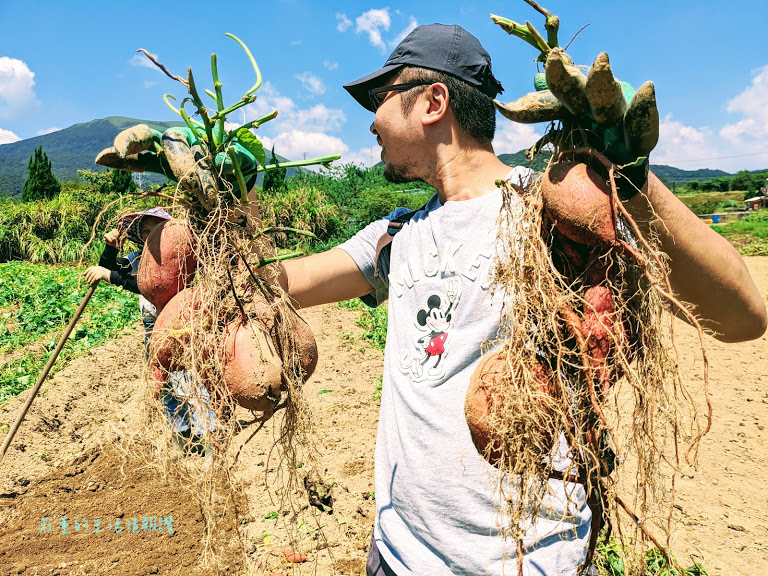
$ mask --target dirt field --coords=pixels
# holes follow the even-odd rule
[[[43,388],[0,468],[0,574],[79,575],[210,574],[217,569],[200,567],[203,522],[199,507],[175,477],[164,477],[144,459],[123,454],[121,438],[143,433],[142,346],[138,326],[135,332],[94,351],[70,365]],[[251,574],[362,574],[374,515],[373,456],[379,402],[372,397],[382,364],[381,353],[343,335],[355,331],[356,312],[327,306],[303,312],[318,339],[321,361],[306,389],[313,409],[325,482],[333,485],[333,514],[309,506],[306,493],[297,494],[298,510],[285,516],[278,515],[274,485],[264,487],[277,462],[269,454],[279,422],[277,417],[244,446],[235,475],[248,499],[237,522],[232,514],[222,520],[227,531],[217,550],[224,559],[221,573],[246,574],[241,564],[243,547]],[[712,430],[701,446],[699,471],[680,480],[675,519],[679,531],[673,547],[683,565],[700,560],[712,576],[750,576],[768,572],[768,465],[768,336],[758,341],[728,346],[708,338],[714,417]],[[681,325],[678,340],[687,383],[694,385],[702,379],[694,331]],[[745,259],[763,295],[768,295],[768,257]],[[12,423],[25,398],[25,394],[0,409],[0,425]],[[236,449],[253,433],[250,415],[243,411]],[[289,547],[308,556],[305,563],[290,564],[282,550]]]

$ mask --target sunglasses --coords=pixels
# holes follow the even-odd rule
[[[407,82],[407,83],[384,86],[372,89],[368,91],[368,94],[371,106],[371,111],[376,112],[378,108],[385,99],[387,94],[391,92],[404,92],[420,86],[425,86],[433,84],[433,81],[419,80],[420,81]]]

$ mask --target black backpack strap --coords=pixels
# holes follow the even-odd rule
[[[398,217],[392,220],[388,224],[387,231],[380,237],[377,243],[375,257],[374,277],[379,277],[379,258],[382,251],[393,241],[395,234],[401,230],[405,224],[411,220],[416,213],[426,208],[426,204],[417,210],[416,210],[405,213]]]

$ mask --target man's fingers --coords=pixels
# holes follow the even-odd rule
[[[154,149],[154,141],[160,142],[161,134],[152,130],[147,124],[140,124],[124,130],[117,135],[114,141],[114,146],[120,156],[125,157],[137,154],[141,152]]]
[[[589,103],[586,96],[586,76],[577,68],[571,64],[570,58],[559,48],[554,48],[549,53],[545,66],[545,72],[547,84],[552,94],[573,114],[578,116],[589,111]]]
[[[160,160],[154,152],[143,152],[139,154],[126,157],[122,157],[114,147],[110,147],[101,151],[95,159],[95,163],[116,170],[124,170],[134,172],[142,172],[149,171],[164,174]]]
[[[195,169],[195,161],[186,138],[182,133],[174,131],[167,131],[162,138],[162,143],[164,154],[176,180],[183,185],[187,184],[191,185],[196,176]]]
[[[505,104],[494,99],[494,104],[497,110],[505,117],[515,122],[524,123],[534,123],[551,121],[559,119],[568,114],[568,112],[561,102],[548,90],[541,91],[530,93],[515,101]]]
[[[589,71],[586,83],[586,96],[594,119],[599,123],[611,127],[619,125],[623,118],[627,106],[621,85],[615,78],[612,72],[607,54],[603,52],[598,55]]]
[[[638,89],[630,102],[624,117],[624,126],[625,142],[628,149],[640,156],[647,156],[657,144],[659,137],[659,116],[655,94],[655,88],[652,82],[646,82]]]

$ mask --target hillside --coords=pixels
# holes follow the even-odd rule
[[[729,177],[735,175],[721,170],[704,169],[690,170],[685,170],[665,165],[656,165],[652,164],[650,167],[651,171],[662,180],[669,182],[686,183],[695,180],[705,180],[724,176]]]
[[[172,122],[152,121],[123,117],[109,117],[75,125],[52,133],[8,144],[0,145],[0,196],[20,197],[23,185],[27,177],[29,159],[36,147],[41,146],[51,161],[53,172],[60,181],[77,179],[77,170],[82,169],[100,171],[104,169],[94,163],[95,156],[103,149],[112,146],[115,136],[121,131],[136,124],[144,123],[157,130],[163,131],[173,126],[181,126],[183,122]],[[162,176],[148,173],[142,176],[144,182],[161,184],[167,180]],[[289,168],[288,176],[294,171]],[[271,155],[267,152],[268,160]]]

